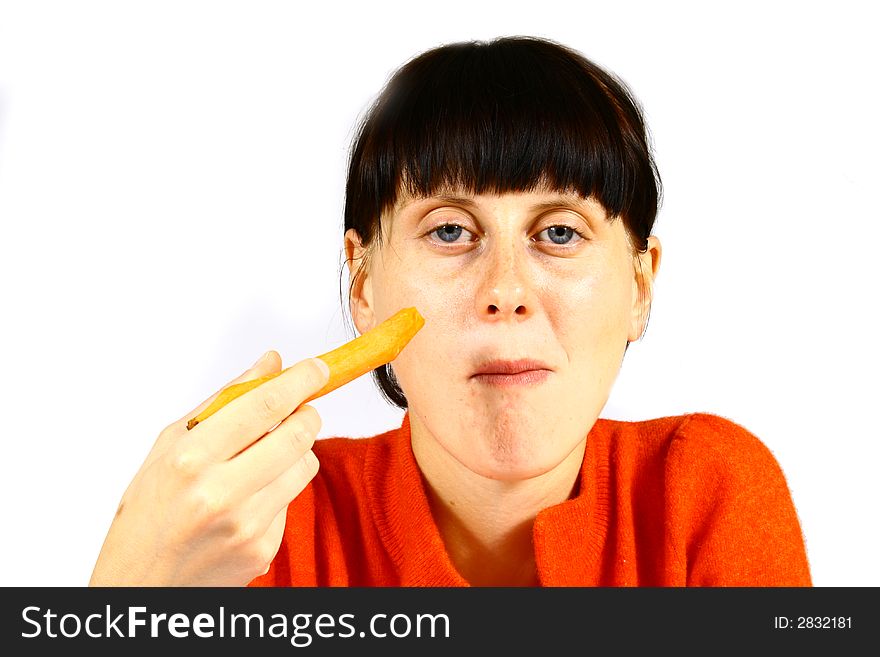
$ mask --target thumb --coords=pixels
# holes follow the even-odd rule
[[[281,357],[275,350],[269,350],[262,355],[247,371],[237,378],[226,384],[224,388],[236,383],[256,378],[280,371],[281,367]]]

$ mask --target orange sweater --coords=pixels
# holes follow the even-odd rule
[[[588,436],[577,496],[540,512],[534,523],[533,540],[540,583],[545,586],[811,586],[811,579],[800,525],[784,476],[771,452],[755,436],[730,420],[711,414],[692,414],[635,422],[598,419]],[[289,506],[285,536],[268,573],[252,581],[250,586],[468,586],[452,563],[431,514],[420,472],[411,450],[408,412],[400,428],[369,438],[324,438],[313,446],[321,464],[317,476]]]

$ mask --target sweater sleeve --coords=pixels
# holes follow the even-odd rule
[[[738,424],[717,415],[693,413],[680,427],[670,447],[667,474],[673,511],[669,520],[680,528],[678,547],[687,565],[687,586],[811,586],[811,579],[801,527],[783,472],[769,449],[756,437]]]

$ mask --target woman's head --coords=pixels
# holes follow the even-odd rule
[[[380,368],[373,373],[387,399],[419,416],[419,421],[470,426],[476,432],[492,426],[509,433],[485,445],[485,459],[515,459],[532,450],[532,462],[541,462],[537,447],[523,447],[509,434],[514,424],[570,418],[560,426],[594,421],[606,401],[628,343],[638,339],[646,324],[660,248],[651,232],[660,199],[660,185],[641,112],[623,84],[578,53],[550,41],[530,38],[504,38],[489,42],[456,43],[431,50],[408,62],[392,77],[361,124],[352,149],[345,200],[346,254],[350,269],[350,308],[358,330],[365,332],[404,306],[417,306],[427,323],[390,368]],[[492,359],[541,359],[552,372],[540,385],[504,387],[478,382],[473,376],[476,367]]]

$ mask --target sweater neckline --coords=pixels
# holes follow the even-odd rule
[[[368,450],[364,467],[367,496],[373,518],[384,546],[400,575],[400,586],[430,587],[435,586],[469,586],[452,562],[431,512],[424,480],[412,451],[409,412],[405,411],[400,428],[384,433],[385,440],[374,442]],[[598,419],[589,433],[576,496],[539,512],[534,523],[533,538],[539,580],[542,586],[592,585],[593,574],[597,573],[607,529],[609,503],[608,490],[609,470],[605,459],[597,458],[607,447],[611,431],[610,421]]]

